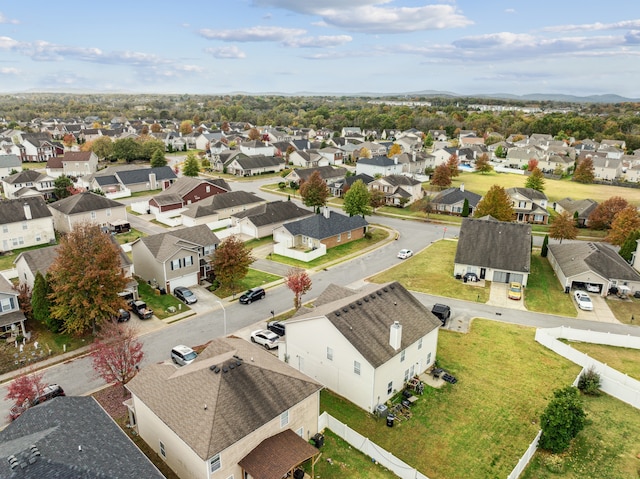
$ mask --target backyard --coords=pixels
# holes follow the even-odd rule
[[[547,259],[540,256],[539,251],[534,250],[531,256],[531,270],[525,291],[524,297],[526,306],[528,310],[538,312],[573,317],[577,317],[577,311],[572,300],[571,295],[565,294],[563,289]]]

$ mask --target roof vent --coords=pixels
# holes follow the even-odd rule
[[[347,311],[348,313],[348,309],[347,307],[343,307],[342,310],[342,311],[346,313]]]
[[[393,290],[394,288],[395,290],[395,284],[391,284],[390,286],[389,284],[389,288]]]
[[[341,313],[339,312],[341,311],[336,311],[335,314],[336,317],[339,317]]]
[[[362,301],[361,300],[357,300],[356,303],[359,307],[360,306],[362,305]]]
[[[353,303],[352,303],[349,305],[351,309],[356,309],[356,305]]]
[[[230,368],[228,369],[234,369],[235,367],[235,363],[230,363],[228,367]]]
[[[214,370],[218,367],[216,365],[212,365],[208,368],[213,371]]]
[[[363,298],[364,302],[369,302],[369,297],[365,297]]]
[[[240,361],[236,361],[236,365],[237,367],[241,366],[242,362]]]
[[[376,293],[379,297],[380,296],[382,295],[382,291],[381,290],[377,290]]]
[[[220,368],[217,366],[215,366],[214,369],[214,373],[218,374],[220,372]]]
[[[230,369],[226,366],[222,366],[224,367],[222,369],[223,373],[227,373],[229,370]]]
[[[384,287],[383,290],[384,292],[388,292],[388,288],[386,287]]]

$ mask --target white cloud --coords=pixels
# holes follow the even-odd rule
[[[510,14],[515,14],[516,12],[517,11],[513,8],[507,8],[509,9],[505,9],[505,13]]]
[[[598,22],[590,24],[577,24],[563,25],[545,28],[544,31],[557,32],[584,31],[597,31],[608,30],[631,29],[636,29],[640,28],[640,19],[630,20],[611,23],[602,23]]]
[[[334,36],[323,36],[300,38],[294,38],[284,41],[283,44],[290,47],[307,48],[322,48],[338,46],[348,43],[352,41],[352,37],[348,35],[338,35]]]
[[[246,58],[246,54],[236,46],[227,46],[229,47],[211,48],[206,48],[204,51],[209,54],[216,58],[223,59],[241,59]]]
[[[18,24],[20,23],[18,20],[12,19],[7,18],[1,11],[0,13],[0,24]]]
[[[19,69],[12,67],[3,67],[5,68],[0,68],[0,75],[17,75],[21,73]]]
[[[277,41],[283,41],[295,36],[303,35],[307,31],[300,29],[293,29],[277,27],[269,27],[257,26],[248,28],[232,30],[221,30],[201,29],[198,33],[202,36],[208,39],[232,42]]]

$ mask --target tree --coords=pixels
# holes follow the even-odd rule
[[[593,229],[600,230],[609,229],[613,220],[617,214],[626,208],[629,204],[626,199],[619,196],[614,196],[597,205],[595,209],[589,214],[588,223],[589,227]]]
[[[34,399],[42,393],[46,385],[43,372],[29,371],[16,377],[8,386],[5,399],[13,402],[15,406],[20,407],[24,405],[27,407],[33,403]]]
[[[192,133],[193,131],[193,121],[191,120],[183,120],[180,124],[179,128],[179,132],[183,135],[187,135]]]
[[[318,212],[320,207],[326,205],[330,193],[327,184],[322,178],[319,172],[315,170],[306,182],[305,180],[300,187],[300,194],[303,200],[303,203],[308,207],[312,207]]]
[[[371,196],[367,187],[362,180],[357,180],[344,195],[344,200],[343,209],[349,216],[362,215],[364,217],[371,214],[370,197]]]
[[[376,209],[385,205],[385,197],[384,192],[378,189],[374,189],[370,191],[370,199],[369,204],[373,209],[374,213]]]
[[[640,230],[636,230],[630,234],[622,245],[619,251],[619,255],[623,258],[628,262],[630,262],[633,256],[633,254],[636,250],[638,245],[636,240],[640,239]]]
[[[545,180],[544,175],[539,168],[535,167],[531,172],[531,173],[527,178],[525,185],[526,188],[530,188],[541,192],[544,191],[545,186]]]
[[[554,453],[559,453],[564,451],[569,447],[572,440],[584,427],[586,415],[584,411],[578,389],[572,386],[567,387],[554,391],[554,396],[549,402],[545,410],[541,416],[541,423],[542,434],[539,442],[539,446]]]
[[[499,158],[505,158],[506,156],[506,149],[501,145],[499,145],[495,150],[495,156]]]
[[[251,264],[255,260],[250,251],[240,239],[235,236],[230,236],[223,241],[216,249],[212,261],[212,266],[215,277],[222,287],[228,287],[234,294],[239,281],[245,277]]]
[[[121,159],[129,163],[142,157],[142,147],[140,143],[131,138],[122,138],[117,140],[113,144],[113,150],[112,157],[116,159]]]
[[[112,320],[103,323],[95,340],[90,346],[90,354],[94,371],[107,383],[120,383],[123,387],[123,394],[126,394],[125,384],[136,375],[139,365],[144,357],[143,346],[141,342],[137,340],[135,330],[129,325]]]
[[[635,206],[629,205],[615,216],[611,224],[611,227],[608,236],[604,239],[614,245],[621,246],[629,236],[632,233],[640,229],[640,217]]]
[[[183,166],[183,176],[198,177],[200,170],[200,166],[197,158],[193,152],[189,152]]]
[[[573,180],[580,183],[589,184],[593,183],[595,178],[594,167],[592,158],[587,157],[580,161],[577,166],[573,176]]]
[[[304,269],[290,269],[287,274],[285,282],[286,286],[294,293],[294,309],[296,310],[300,308],[301,304],[301,297],[311,289],[312,283],[310,278]]]
[[[21,282],[16,285],[13,285],[12,289],[17,292],[18,303],[27,320],[33,319],[32,292],[31,287],[27,283]]]
[[[162,130],[162,126],[158,123],[153,123],[150,128],[150,131],[154,133],[158,133]]]
[[[428,149],[429,148],[433,146],[434,141],[433,137],[429,131],[425,137],[423,143],[424,148]]]
[[[114,147],[114,143],[109,136],[103,136],[94,140],[91,144],[91,151],[97,155],[101,159],[105,159],[111,157],[113,154]]]
[[[533,158],[532,158],[528,160],[527,171],[531,172],[535,170],[538,166],[539,163],[537,159]]]
[[[595,370],[594,366],[592,366],[582,372],[579,378],[577,387],[582,393],[593,396],[597,396],[600,395],[601,377],[599,373]]]
[[[439,165],[435,168],[434,172],[430,179],[431,185],[438,187],[441,189],[449,187],[451,184],[451,171],[448,164],[444,163]]]
[[[59,321],[52,318],[50,312],[51,305],[49,299],[50,291],[47,280],[39,271],[37,271],[34,279],[34,283],[31,300],[33,318],[51,331],[55,333],[59,332],[62,328],[62,323]]]
[[[71,196],[71,188],[73,188],[73,181],[67,176],[63,174],[54,180],[54,196],[59,200]]]
[[[469,202],[467,198],[465,198],[463,204],[462,213],[461,211],[461,216],[465,218],[469,216],[470,211]]]
[[[363,147],[358,150],[354,151],[355,154],[357,151],[357,158],[372,158],[372,151],[365,147]]]
[[[542,245],[541,250],[541,257],[547,257],[548,251],[548,247],[549,235],[545,235]]]
[[[387,156],[390,158],[394,158],[392,157],[397,156],[403,153],[402,147],[399,144],[395,143],[393,144],[392,144],[388,151]]]
[[[151,158],[151,162],[150,163],[151,167],[160,167],[165,166],[167,165],[167,161],[165,157],[164,152],[158,149],[159,150],[155,150]]]
[[[481,217],[489,215],[500,221],[512,221],[515,214],[511,199],[504,188],[498,185],[493,185],[479,202],[474,213],[474,217]]]
[[[490,164],[488,154],[484,153],[478,157],[475,162],[475,170],[483,174],[489,173],[493,170],[493,166]]]
[[[63,143],[65,147],[70,148],[75,142],[75,138],[73,134],[69,133],[63,136]]]
[[[458,155],[454,153],[449,158],[447,162],[447,167],[449,168],[450,172],[450,177],[452,178],[457,177],[460,175],[459,166],[459,159]]]
[[[249,140],[254,141],[259,140],[261,137],[260,133],[257,128],[253,127],[248,132],[247,136]]]
[[[549,231],[549,236],[553,239],[559,239],[561,244],[563,239],[576,239],[578,232],[578,230],[572,217],[567,211],[563,211],[562,213],[554,218]]]
[[[127,281],[122,271],[119,247],[112,241],[110,235],[103,233],[98,225],[86,223],[76,223],[70,233],[61,238],[56,257],[49,270],[51,313],[52,318],[62,321],[64,332],[79,334],[91,327],[95,334],[97,325],[116,315],[119,308],[125,307],[125,303],[118,294],[125,289]]]

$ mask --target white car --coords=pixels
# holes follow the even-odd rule
[[[412,256],[413,254],[413,252],[411,250],[407,249],[403,249],[399,251],[397,257],[401,259],[406,259]]]
[[[586,292],[582,291],[575,291],[574,296],[579,308],[586,311],[593,311],[593,304],[590,297]]]
[[[277,334],[273,332],[268,330],[263,329],[251,332],[251,341],[255,343],[263,346],[267,349],[272,349],[278,347],[278,342],[280,338]]]
[[[586,290],[589,292],[595,293],[599,293],[600,292],[600,288],[599,286],[595,284],[587,283],[586,286]]]

